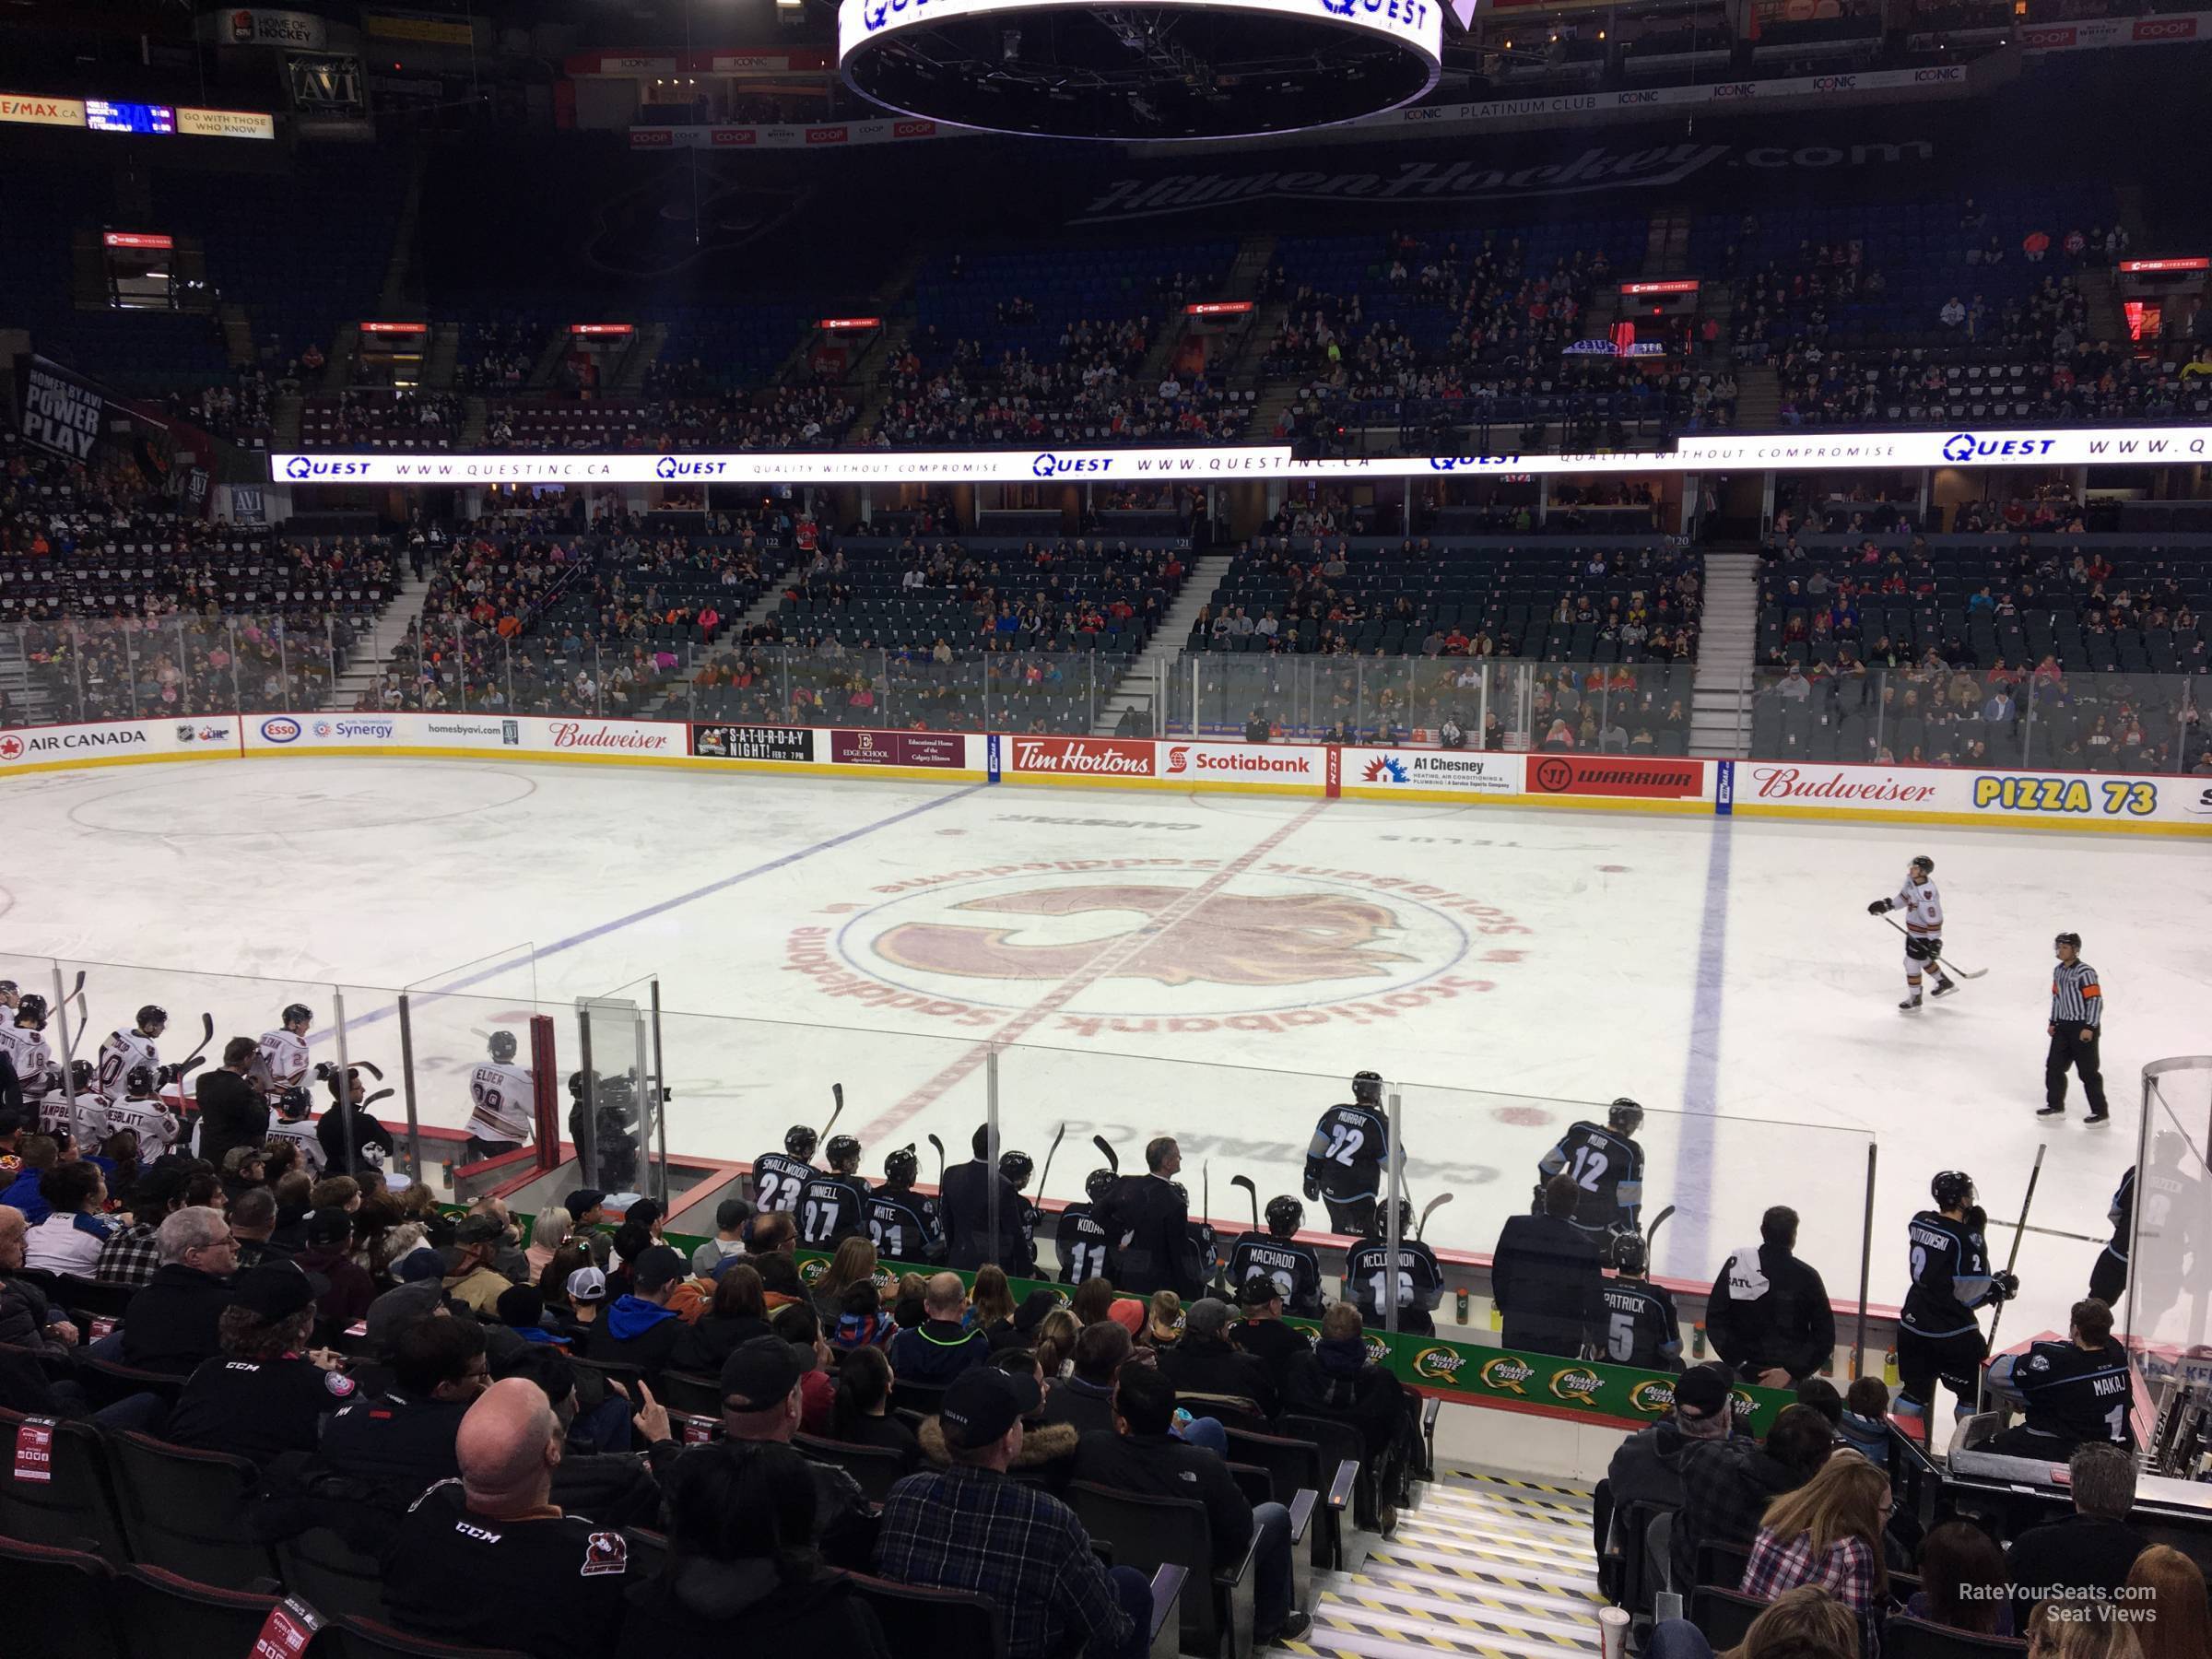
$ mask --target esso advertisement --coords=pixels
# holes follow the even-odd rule
[[[1198,782],[1212,780],[1296,785],[1307,790],[1324,783],[1326,776],[1326,749],[1317,747],[1182,742],[1164,742],[1157,745],[1158,776],[1164,780]]]
[[[1349,747],[1343,750],[1343,788],[1346,794],[1380,797],[1423,793],[1510,796],[1522,794],[1524,759],[1522,755],[1456,750]]]
[[[229,713],[218,715],[0,729],[0,772],[139,760],[237,757],[241,746],[239,719]]]

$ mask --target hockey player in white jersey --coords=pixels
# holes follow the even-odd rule
[[[466,1124],[467,1148],[472,1159],[483,1159],[512,1150],[532,1139],[534,1125],[534,1082],[531,1071],[514,1064],[518,1051],[517,1038],[511,1031],[494,1031],[489,1038],[489,1063],[479,1063],[470,1073],[471,1113]]]
[[[66,1114],[69,1101],[50,1047],[43,1034],[48,1012],[45,999],[34,993],[19,995],[11,1021],[0,1025],[0,1052],[6,1053],[19,1082],[25,1109],[38,1113],[41,1132],[51,1133],[54,1125],[50,1120],[55,1111]]]
[[[1943,913],[1940,894],[1932,880],[1933,860],[1924,855],[1912,859],[1904,883],[1895,897],[1870,901],[1867,912],[1878,916],[1893,911],[1904,912],[1906,938],[1903,961],[1909,993],[1898,1006],[1909,1012],[1922,1006],[1923,964],[1926,965],[1936,980],[1931,994],[1939,998],[1957,989],[1957,982],[1947,975],[1939,959],[1942,948]]]
[[[154,1068],[141,1064],[129,1068],[119,1098],[106,1107],[105,1133],[110,1135],[126,1130],[136,1134],[142,1166],[149,1164],[173,1148],[181,1134],[181,1124],[158,1096],[159,1072]]]
[[[137,1011],[136,1023],[131,1030],[114,1030],[99,1050],[96,1089],[103,1106],[112,1105],[126,1098],[127,1077],[132,1069],[144,1065],[158,1076],[161,1068],[156,1041],[165,1030],[168,1016],[164,1009],[149,1004]]]
[[[255,1062],[250,1072],[273,1106],[277,1105],[286,1090],[304,1088],[311,1068],[305,1035],[313,1021],[311,1009],[297,1002],[284,1008],[280,1028],[263,1033],[257,1047]]]
[[[266,1138],[270,1147],[288,1140],[297,1146],[300,1161],[298,1167],[318,1180],[325,1173],[326,1158],[312,1113],[312,1099],[305,1086],[295,1086],[285,1090],[277,1100]]]

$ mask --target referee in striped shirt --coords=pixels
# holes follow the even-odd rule
[[[2095,970],[2079,959],[2080,935],[2070,932],[2057,935],[2054,943],[2057,963],[2053,975],[2050,1042],[2045,1069],[2046,1103],[2037,1115],[2065,1115],[2068,1066],[2078,1072],[2090,1109],[2086,1122],[2093,1124],[2109,1121],[2096,1043],[2101,1021],[2102,997]]]

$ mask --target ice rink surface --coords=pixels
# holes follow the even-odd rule
[[[1244,1213],[1231,1173],[1292,1193],[1313,1118],[1366,1066],[1397,1084],[1415,1200],[1454,1194],[1429,1229],[1432,1244],[1488,1251],[1504,1217],[1527,1204],[1538,1158],[1584,1104],[1630,1094],[1646,1105],[1647,1208],[1679,1206],[1655,1245],[1663,1275],[1704,1279],[1776,1202],[1802,1212],[1802,1249],[1840,1300],[1855,1293],[1869,1143],[1877,1146],[1873,1300],[1902,1300],[1905,1223],[1939,1168],[1969,1170],[1993,1218],[2014,1218],[2039,1140],[2051,1147],[2032,1222],[2101,1239],[2111,1194],[2133,1155],[2144,1061],[2205,1051],[2212,861],[2197,842],[2159,839],[1118,791],[796,781],[633,768],[352,759],[128,767],[9,782],[0,970],[32,987],[40,956],[86,969],[91,1045],[147,999],[171,1009],[170,1057],[190,1050],[204,1008],[224,1036],[259,1034],[295,996],[315,1009],[326,1055],[335,983],[346,986],[348,1053],[397,1068],[392,989],[411,984],[424,1121],[459,1125],[484,1032],[553,1013],[563,1073],[577,1064],[574,997],[663,990],[671,1149],[747,1159],[827,1113],[829,1084],[842,1081],[871,1177],[888,1148],[935,1133],[958,1156],[982,1113],[993,1044],[1007,1141],[1038,1158],[1065,1123],[1049,1195],[1077,1196],[1102,1132],[1131,1163],[1150,1134],[1179,1135],[1192,1198],[1226,1221]],[[2051,938],[2077,929],[2107,992],[2105,1072],[2115,1122],[2039,1120]],[[1901,938],[1865,911],[1921,852],[1935,858],[1953,959],[1989,973],[1945,1002],[1902,1016]],[[2007,1339],[2055,1327],[2085,1288],[2096,1245],[2030,1235]]]

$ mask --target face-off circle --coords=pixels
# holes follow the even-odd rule
[[[1441,0],[1146,0],[1122,6],[1084,0],[842,0],[839,13],[840,73],[854,90],[891,110],[951,124],[1033,135],[1131,142],[1247,137],[1341,124],[1394,110],[1424,96],[1441,77]]]

